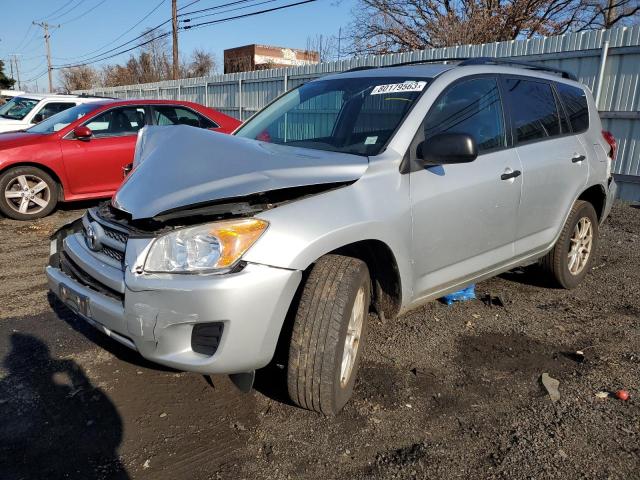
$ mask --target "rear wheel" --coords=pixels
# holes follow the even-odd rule
[[[568,289],[575,288],[583,279],[589,270],[594,255],[598,240],[598,219],[594,208],[590,202],[578,200],[574,205],[559,237],[554,247],[540,262],[543,269],[547,271],[554,281],[562,287]]]
[[[0,176],[0,211],[8,217],[18,220],[29,220],[43,217],[52,212],[57,203],[59,190],[57,184],[49,174],[36,167],[23,166],[9,169]]]
[[[368,268],[364,262],[355,258],[338,255],[327,255],[320,258],[313,267],[303,288],[294,322],[289,354],[287,384],[291,400],[301,407],[328,415],[333,415],[340,411],[352,394],[366,335],[366,324],[369,311],[371,286]]]

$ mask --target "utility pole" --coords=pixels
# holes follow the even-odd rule
[[[177,7],[177,0],[172,0],[172,23],[173,45],[173,79],[178,81],[179,75],[179,63],[178,40],[178,30]]]
[[[18,56],[20,56],[23,54],[18,54],[14,53],[10,55],[13,59],[13,63],[15,64],[16,76],[16,78],[18,86],[18,90],[21,90],[21,84],[19,71],[19,67]],[[13,78],[13,65],[11,68],[11,74]]]
[[[33,21],[32,23],[37,26],[43,28],[46,47],[47,62],[48,70],[49,92],[53,92],[52,68],[51,57],[50,42],[50,38],[49,27],[58,28],[61,26],[59,25],[50,25],[46,22],[37,22]]]

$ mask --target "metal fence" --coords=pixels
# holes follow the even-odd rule
[[[640,199],[640,113],[640,25],[607,30],[584,32],[522,40],[450,47],[376,56],[367,56],[313,65],[220,75],[215,76],[81,91],[76,92],[124,98],[147,98],[188,100],[206,105],[239,119],[244,120],[282,93],[300,84],[324,75],[361,66],[380,66],[409,61],[470,57],[497,57],[530,61],[570,71],[593,91],[605,128],[611,131],[619,141],[619,152],[613,169],[620,184],[621,197],[628,199]]]

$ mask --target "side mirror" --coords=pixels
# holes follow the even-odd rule
[[[468,163],[474,161],[478,155],[476,142],[470,135],[461,133],[440,133],[424,141],[419,145],[417,153],[420,165],[427,166],[449,164]]]
[[[34,121],[32,122],[36,124],[41,122],[44,120],[44,116],[42,113],[38,113],[34,116],[33,120]]]
[[[78,126],[74,128],[73,133],[75,138],[79,140],[86,141],[90,140],[90,137],[93,135],[92,130],[85,126]]]

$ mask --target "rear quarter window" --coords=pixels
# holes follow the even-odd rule
[[[560,83],[557,83],[557,89],[569,119],[573,132],[578,133],[588,130],[589,126],[589,113],[587,100],[585,91],[583,89]]]

